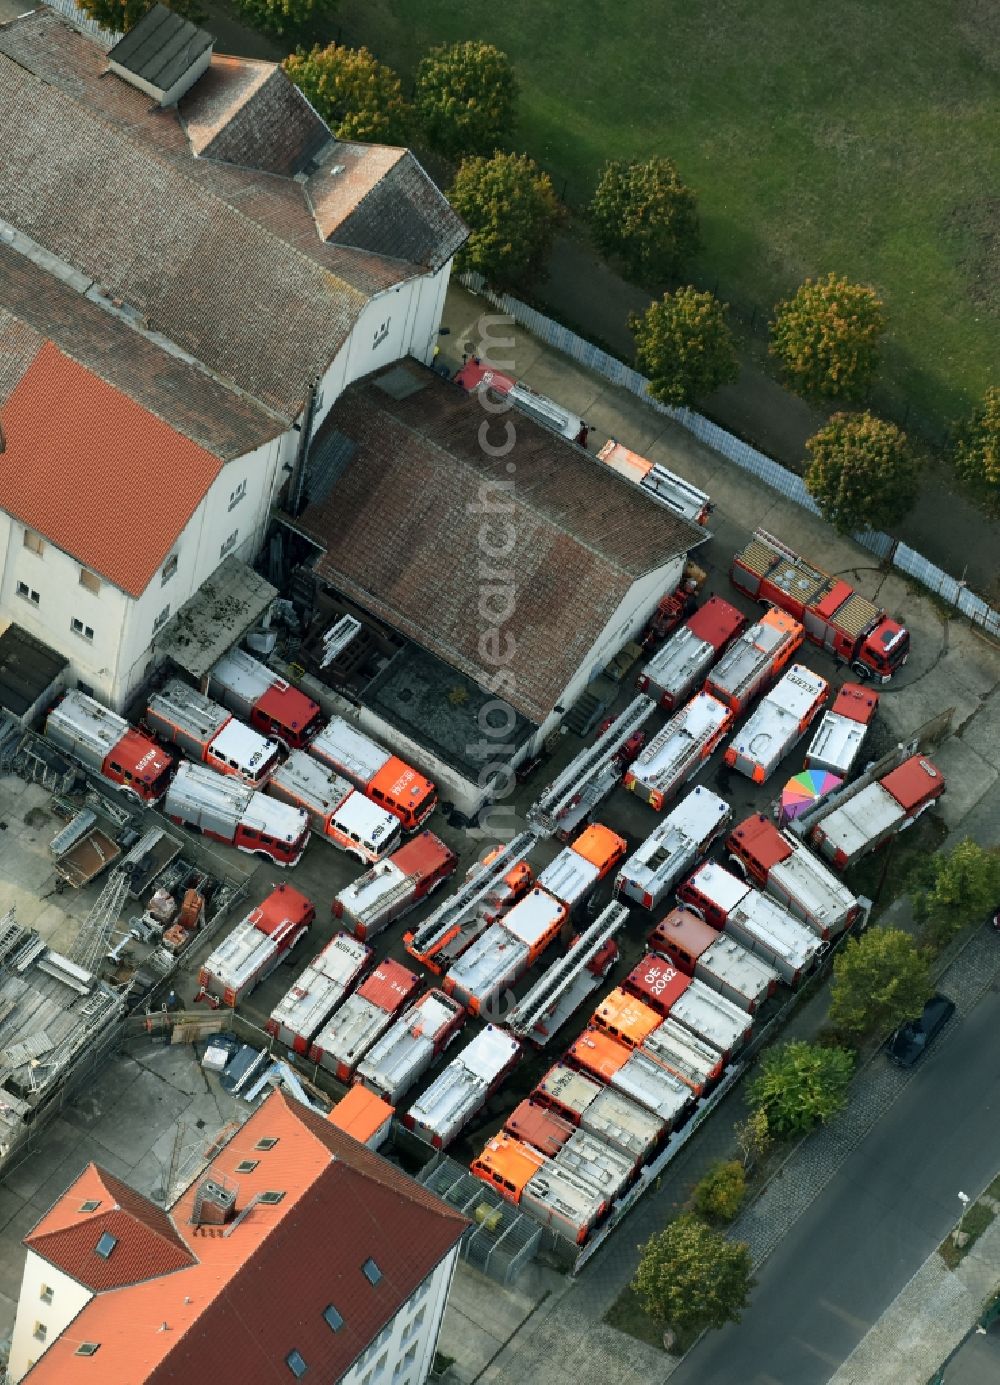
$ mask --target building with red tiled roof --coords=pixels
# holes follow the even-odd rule
[[[15,621],[70,660],[70,679],[120,711],[161,658],[160,643],[185,644],[177,617],[226,558],[254,561],[282,488],[293,482],[304,445],[351,380],[409,354],[431,358],[453,257],[467,231],[410,151],[339,143],[278,65],[213,55],[211,35],[156,4],[114,48],[46,7],[0,25],[0,217],[7,228],[0,252],[0,621]],[[237,642],[262,612],[228,621],[222,647]]]
[[[192,1380],[238,1381],[242,1385],[268,1385],[302,1378],[359,1385],[385,1370],[397,1385],[419,1385],[429,1372],[465,1223],[460,1214],[329,1121],[275,1090],[166,1212],[91,1164],[26,1237],[27,1256],[11,1352],[11,1380],[37,1385],[163,1385]]]

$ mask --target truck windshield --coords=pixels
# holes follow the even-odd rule
[[[908,653],[910,640],[908,631],[904,626],[894,631],[882,633],[877,643],[881,645],[880,660],[888,669],[895,670],[900,666]]]

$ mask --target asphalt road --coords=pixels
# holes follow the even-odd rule
[[[743,1323],[707,1337],[671,1379],[671,1385],[823,1385],[959,1218],[958,1190],[977,1195],[997,1171],[1000,1160],[1000,993],[990,990],[967,1017],[953,1022],[901,1095],[766,1262]]]

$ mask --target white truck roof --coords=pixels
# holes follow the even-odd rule
[[[277,749],[276,742],[270,741],[239,720],[230,717],[213,739],[211,743],[213,753],[227,760],[253,776],[256,781],[264,770],[269,760],[273,759]]]
[[[805,754],[805,767],[824,769],[845,779],[849,775],[869,728],[867,724],[832,711],[826,711],[821,719]]]
[[[601,878],[599,867],[578,854],[571,846],[566,846],[537,877],[537,885],[571,908],[580,902]]]
[[[699,692],[681,709],[675,713],[657,735],[646,745],[632,765],[631,772],[639,782],[652,788],[670,786],[699,757],[702,746],[723,726],[730,715],[729,709],[715,698],[704,692]]]
[[[247,983],[274,955],[278,949],[278,941],[272,936],[263,932],[249,919],[244,919],[217,945],[203,965],[202,970],[215,980],[222,989],[239,992]]]
[[[206,743],[231,720],[230,712],[208,697],[176,678],[172,678],[159,690],[150,696],[148,704],[149,711],[155,716],[163,718],[180,727],[199,742]]]
[[[519,1205],[538,1221],[574,1241],[580,1241],[605,1210],[606,1201],[594,1186],[581,1180],[567,1170],[556,1166],[550,1160],[547,1165],[532,1177],[522,1192]]]
[[[634,1050],[624,1065],[613,1074],[610,1084],[672,1126],[687,1108],[692,1099],[691,1089],[639,1050]]]
[[[772,991],[780,978],[775,968],[760,957],[750,952],[733,938],[723,934],[701,954],[696,963],[696,975],[745,1008],[756,1008]]]
[[[728,1000],[697,979],[692,979],[685,991],[674,1003],[671,1009],[671,1017],[693,1031],[697,1035],[706,1040],[722,1054],[727,1054],[740,1045],[749,1034],[752,1024],[751,1017],[735,1003]]]
[[[529,949],[535,947],[553,927],[565,917],[566,910],[563,904],[542,889],[535,887],[503,916],[500,925],[510,936],[525,944]]]
[[[754,766],[760,766],[767,777],[805,730],[801,724],[819,699],[826,696],[828,682],[801,664],[793,664],[760,703],[730,741],[730,748],[736,755],[735,766],[745,773],[751,773]]]
[[[780,972],[785,975],[790,971],[795,974],[810,965],[823,947],[821,939],[799,919],[793,917],[780,903],[759,891],[750,890],[744,900],[730,913],[726,923],[726,930],[733,929],[738,937],[741,932],[765,950],[766,955],[772,956]]]
[[[229,822],[235,830],[254,797],[259,796],[247,785],[232,777],[219,774],[207,766],[187,761],[181,761],[167,792],[165,804],[166,816],[177,816],[196,823],[209,816],[221,822]]]
[[[249,703],[255,702],[280,680],[278,676],[241,648],[234,648],[221,658],[211,670],[210,678],[217,681]]]
[[[605,1087],[581,1113],[580,1127],[595,1134],[606,1143],[622,1150],[636,1163],[642,1161],[657,1144],[665,1130],[664,1121],[611,1087]]]
[[[391,1024],[391,1014],[371,1001],[355,992],[348,997],[325,1022],[313,1040],[315,1047],[322,1052],[321,1062],[323,1066],[335,1068],[340,1063],[354,1068]]]
[[[272,1011],[270,1018],[277,1029],[305,1039],[311,1039],[333,1009],[338,1006],[365,966],[370,955],[370,948],[344,932],[335,935],[322,951],[310,962]]]
[[[715,648],[709,643],[698,636],[685,624],[674,633],[646,665],[642,671],[649,683],[660,695],[667,694],[675,698],[688,687],[693,685],[711,664],[715,655]]]
[[[530,953],[528,945],[508,932],[500,923],[494,923],[453,963],[445,977],[457,993],[466,999],[491,997],[497,989],[516,979],[526,964]]]
[[[348,835],[358,838],[361,843],[379,851],[389,849],[398,839],[400,831],[399,819],[356,790],[336,808],[331,819],[333,824]]]
[[[858,904],[857,898],[838,877],[803,844],[795,840],[793,854],[771,867],[765,888],[787,902],[794,913],[816,931],[836,934],[844,929],[849,917]]]
[[[538,1085],[537,1092],[556,1103],[579,1118],[604,1088],[595,1079],[559,1063],[547,1072]]]
[[[597,1188],[609,1202],[617,1197],[628,1183],[635,1169],[634,1161],[626,1154],[606,1143],[600,1137],[589,1131],[581,1128],[576,1130],[555,1156],[554,1163]]]
[[[407,898],[413,893],[415,886],[413,879],[402,871],[392,860],[379,861],[368,871],[341,890],[336,897],[342,906],[345,916],[363,923],[379,917],[384,911],[392,907],[400,897]]]
[[[309,820],[304,811],[257,791],[251,791],[250,800],[240,818],[242,824],[275,839],[291,844],[303,837],[308,830]]]
[[[365,734],[340,717],[334,716],[313,740],[310,748],[313,754],[344,767],[346,772],[360,782],[369,783],[392,757],[390,753]]]
[[[721,911],[731,913],[750,891],[751,887],[743,880],[735,876],[714,862],[704,862],[691,877],[691,884],[707,899]]]
[[[875,781],[828,814],[820,823],[825,849],[829,848],[831,852],[842,851],[849,861],[870,842],[879,837],[891,833],[906,817],[906,810],[880,782]]]
[[[284,788],[310,805],[313,811],[323,814],[333,813],[355,790],[353,784],[327,766],[314,759],[304,750],[293,750],[284,763],[278,766],[271,776],[271,783]]]
[[[769,666],[777,650],[788,642],[788,632],[769,624],[758,622],[740,634],[715,666],[711,676],[711,683],[729,696],[740,696],[746,688],[755,682],[761,671]]]
[[[489,1025],[454,1058],[410,1108],[409,1121],[416,1133],[447,1143],[484,1102],[492,1086],[517,1059],[520,1051],[520,1043],[499,1029]]]
[[[730,819],[730,807],[722,798],[707,788],[698,785],[688,793],[623,864],[617,877],[616,890],[642,903],[649,899],[648,907],[655,907],[669,892],[675,882],[695,863],[709,841]]]
[[[448,1028],[453,1025],[461,1007],[448,998],[429,991],[415,1003],[376,1043],[359,1066],[358,1074],[392,1102],[414,1082],[431,1062],[437,1045]]]
[[[96,757],[95,764],[99,766],[128,730],[128,724],[115,713],[84,693],[74,689],[67,692],[49,714],[46,725],[46,733],[58,744],[63,744],[62,735],[70,744],[79,743],[87,746]]]
[[[641,1046],[642,1051],[666,1068],[697,1093],[719,1073],[720,1055],[712,1045],[669,1016],[658,1028],[648,1035]]]

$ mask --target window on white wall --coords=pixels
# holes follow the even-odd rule
[[[100,594],[102,584],[101,580],[96,574],[81,566],[79,574],[79,579],[80,585],[93,594]]]
[[[47,1326],[40,1321],[36,1321],[33,1328],[33,1335],[38,1341],[45,1342],[47,1335]]]
[[[220,558],[224,557],[236,546],[239,535],[239,530],[235,530],[224,542],[220,548]]]
[[[178,568],[178,554],[170,554],[161,571],[161,585],[165,585],[176,573]]]
[[[37,607],[40,603],[40,596],[37,590],[29,588],[27,584],[22,581],[18,581],[16,585],[16,594],[24,599],[28,600]]]
[[[77,618],[71,618],[71,631],[91,643],[94,638],[94,629]]]
[[[160,629],[169,617],[171,608],[169,602],[158,614],[154,620],[152,629],[154,634]]]
[[[247,495],[247,482],[244,478],[230,494],[228,509],[231,511]]]
[[[391,323],[391,317],[389,317],[373,332],[373,350],[377,349],[388,337]]]
[[[23,537],[23,546],[38,556],[43,556],[45,546],[44,541],[38,533],[29,529],[25,529]]]
[[[45,1284],[40,1285],[40,1292],[39,1296],[42,1302],[49,1304],[53,1303],[54,1291],[52,1287]]]

